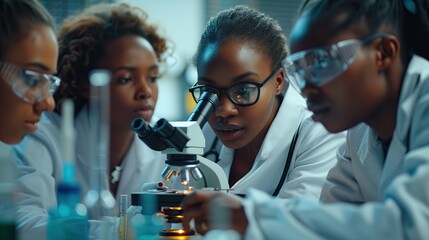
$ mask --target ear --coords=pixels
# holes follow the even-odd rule
[[[285,73],[283,68],[282,68],[277,72],[275,80],[275,93],[277,96],[281,94],[284,87],[288,87],[285,84]]]
[[[396,59],[400,57],[400,46],[399,41],[396,37],[392,35],[389,35],[382,38],[378,41],[376,43],[376,62],[377,66],[380,70],[384,70],[388,68]]]

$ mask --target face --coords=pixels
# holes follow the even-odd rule
[[[119,129],[131,131],[130,127],[131,121],[138,117],[143,118],[147,123],[151,120],[157,100],[158,94],[157,78],[159,73],[158,62],[155,52],[150,43],[145,39],[141,37],[133,35],[127,35],[111,41],[106,44],[105,55],[100,62],[98,67],[112,71],[111,94],[111,127],[115,129]]]
[[[15,94],[5,80],[0,78],[0,100],[2,112],[0,116],[0,140],[9,144],[15,144],[21,141],[26,134],[33,132],[37,129],[37,124],[41,117],[42,112],[47,111],[51,111],[55,106],[53,98],[50,94],[42,100],[33,104],[26,102]],[[52,29],[48,26],[37,24],[39,25],[31,25],[29,32],[23,38],[11,45],[9,49],[1,60],[25,69],[46,74],[53,74],[56,70],[56,66],[58,54],[58,47],[55,35]]]
[[[308,107],[313,113],[312,119],[322,123],[329,132],[337,132],[345,130],[352,127],[360,122],[370,122],[375,116],[386,100],[387,93],[386,76],[379,68],[377,63],[380,55],[376,50],[376,46],[380,43],[381,38],[377,38],[364,45],[357,51],[354,62],[343,72],[324,85],[319,87],[308,83],[302,91],[308,100]],[[291,54],[306,50],[334,44],[340,41],[350,39],[363,39],[368,35],[363,33],[364,27],[357,24],[335,34],[325,34],[331,29],[326,29],[326,26],[336,26],[341,19],[341,15],[336,19],[326,22],[322,22],[310,23],[307,15],[303,15],[292,30],[290,40],[291,50]]]
[[[225,146],[230,148],[239,149],[255,142],[261,143],[270,125],[274,118],[279,106],[279,101],[277,97],[281,92],[283,85],[284,77],[279,69],[260,89],[260,94],[259,99],[255,104],[248,106],[239,106],[235,104],[223,93],[220,98],[220,102],[214,113],[210,116],[208,121],[215,133]],[[255,44],[236,39],[231,39],[219,46],[216,44],[208,45],[201,55],[200,60],[197,65],[198,75],[198,84],[205,85],[220,89],[227,88],[235,84],[242,82],[249,82],[262,83],[275,69],[272,68],[271,59],[266,56]]]

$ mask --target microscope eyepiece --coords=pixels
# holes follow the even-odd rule
[[[148,146],[152,149],[157,151],[161,151],[166,149],[166,148],[170,146],[166,143],[162,141],[162,140],[153,129],[150,125],[146,124],[144,120],[140,118],[135,118],[131,123],[131,128],[134,132],[138,134],[139,138]]]
[[[205,93],[204,91],[198,101],[197,105],[194,109],[187,121],[195,121],[199,124],[202,129],[204,126],[208,119],[208,118],[218,105],[219,103],[219,98],[216,93],[206,91]]]
[[[189,140],[188,136],[182,131],[180,129],[173,126],[165,119],[161,118],[163,119],[158,120],[155,125],[154,128],[155,132],[161,136],[164,140],[166,142],[171,146],[178,150],[178,151],[182,151]]]
[[[135,132],[141,137],[145,137],[149,135],[151,132],[150,126],[147,125],[144,120],[140,118],[135,118],[131,123],[131,129]]]

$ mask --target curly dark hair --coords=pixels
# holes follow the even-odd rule
[[[286,38],[282,29],[278,22],[269,16],[261,12],[244,5],[239,5],[220,12],[215,16],[209,20],[203,33],[202,34],[196,55],[194,57],[194,63],[197,64],[200,59],[201,55],[209,44],[217,43],[221,44],[233,38],[238,38],[250,42],[256,43],[258,47],[260,47],[266,56],[270,58],[273,69],[279,67],[283,58],[287,56],[288,52]]]
[[[0,27],[1,31],[0,38],[0,59],[3,57],[10,45],[11,45],[18,41],[28,33],[29,29],[29,24],[34,24],[34,23],[46,25],[54,29],[53,19],[46,9],[36,0],[0,0]]]
[[[166,39],[160,36],[157,32],[157,27],[146,22],[148,15],[142,9],[122,3],[120,4],[101,4],[95,5],[85,10],[79,14],[66,19],[59,31],[58,39],[59,43],[58,76],[62,79],[60,87],[54,94],[54,98],[57,104],[56,111],[60,112],[61,101],[67,98],[71,98],[75,104],[75,113],[79,112],[82,107],[89,102],[87,98],[83,96],[84,89],[88,89],[89,83],[89,73],[101,59],[104,52],[106,43],[111,40],[130,34],[137,35],[142,37],[149,41],[153,48],[159,61],[165,62],[164,54],[168,48]]]

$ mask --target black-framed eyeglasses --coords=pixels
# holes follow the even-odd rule
[[[255,104],[259,99],[260,93],[260,89],[271,79],[272,79],[275,74],[280,69],[276,68],[275,70],[271,72],[269,76],[261,83],[253,82],[240,82],[233,85],[227,88],[221,88],[223,89],[216,88],[212,86],[206,85],[198,85],[198,82],[188,90],[192,95],[195,102],[197,103],[203,92],[211,92],[217,94],[220,98],[223,93],[227,96],[230,101],[236,105],[241,106],[249,106]]]
[[[57,77],[50,74],[45,74],[25,69],[10,63],[4,62],[0,60],[0,75],[3,79],[12,89],[15,94],[22,99],[28,103],[33,104],[41,101],[53,93],[57,88],[60,84],[60,79]]]

